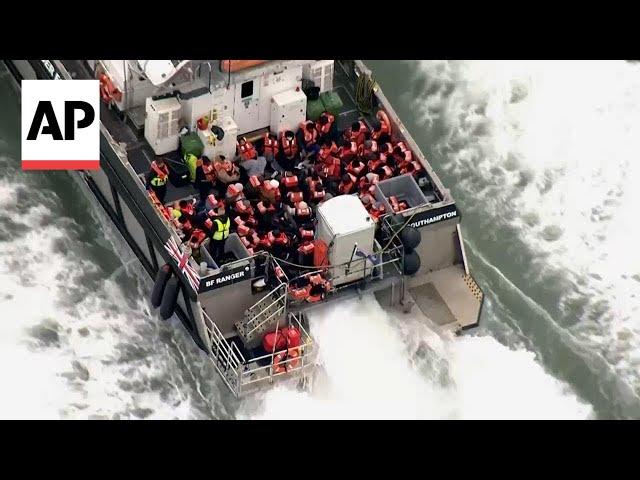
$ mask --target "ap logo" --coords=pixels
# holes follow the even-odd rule
[[[90,170],[99,168],[99,134],[100,130],[99,111],[99,80],[22,80],[22,170]]]

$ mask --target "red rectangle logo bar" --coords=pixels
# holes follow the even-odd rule
[[[99,160],[22,160],[22,170],[98,170],[100,167]]]

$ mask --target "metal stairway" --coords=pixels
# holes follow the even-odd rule
[[[255,304],[246,310],[243,319],[234,324],[245,346],[249,348],[255,348],[260,344],[263,333],[275,329],[276,325],[284,326],[287,308],[287,283],[282,283]]]

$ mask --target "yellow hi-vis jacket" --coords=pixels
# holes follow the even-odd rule
[[[219,241],[225,239],[229,236],[230,224],[230,220],[228,216],[226,222],[224,225],[220,219],[214,219],[217,228],[212,236],[213,240]]]

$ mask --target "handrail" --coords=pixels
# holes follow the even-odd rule
[[[276,315],[282,312],[286,307],[286,302],[284,304],[254,327],[245,334],[250,335],[257,329],[266,323],[272,318]],[[286,297],[286,293],[283,294],[274,302],[268,307],[262,310],[259,314],[252,318],[252,321],[259,316],[263,312],[267,310],[270,306]],[[248,324],[252,322],[249,320]]]
[[[289,353],[289,348],[277,351],[258,357],[247,360],[242,354],[236,344],[226,340],[215,323],[203,309],[202,311],[206,329],[211,337],[212,347],[209,357],[218,373],[222,378],[224,382],[236,397],[240,397],[244,393],[243,389],[250,385],[266,382],[272,383],[274,378],[302,371],[313,365],[310,359],[315,355],[314,342],[310,335],[303,326],[297,315],[290,314],[289,323],[295,325],[301,332],[301,343],[296,347],[300,354],[295,358],[287,358],[280,363],[286,367],[284,372],[274,373],[273,368],[274,359],[277,355]],[[299,366],[293,367],[289,366],[295,361],[300,362]],[[259,365],[265,361],[267,365]]]
[[[213,320],[209,316],[204,309],[202,310],[205,320],[205,325],[212,337],[212,341],[215,341],[216,347],[222,345],[224,346],[222,351],[225,355],[226,360],[232,359],[235,364],[234,369],[245,363],[246,361],[237,347],[236,348],[242,359],[242,361],[238,358],[233,350],[234,344],[228,342]],[[217,349],[216,356],[219,356],[220,349]]]
[[[276,287],[265,295],[259,300],[251,306],[247,308],[247,311],[250,311],[258,307],[260,303],[264,301],[264,299],[272,295],[276,292],[284,286],[282,285],[287,285],[284,283],[282,283]],[[278,301],[277,300],[273,302],[266,308],[268,308]]]

